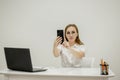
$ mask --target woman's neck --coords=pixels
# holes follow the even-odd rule
[[[72,46],[76,43],[74,42],[69,42],[69,45]]]

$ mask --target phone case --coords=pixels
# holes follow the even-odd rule
[[[57,30],[57,36],[63,37],[62,38],[62,44],[64,40],[64,37],[63,30]]]

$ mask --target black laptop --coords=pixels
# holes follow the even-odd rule
[[[48,69],[45,68],[41,68],[43,67],[39,68],[33,68],[30,54],[30,49],[28,48],[16,48],[4,47],[6,61],[8,69],[20,71],[35,72],[45,71]]]

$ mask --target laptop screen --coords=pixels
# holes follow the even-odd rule
[[[6,60],[7,66],[9,69],[23,71],[32,71],[32,64],[31,60],[30,51],[28,48],[14,48],[6,47],[4,48]]]

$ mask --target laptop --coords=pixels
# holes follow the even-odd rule
[[[44,68],[40,67],[42,68],[33,68],[30,54],[30,49],[28,48],[18,48],[4,47],[6,61],[8,69],[20,71],[35,72],[37,72],[46,71],[47,69],[43,67]]]

